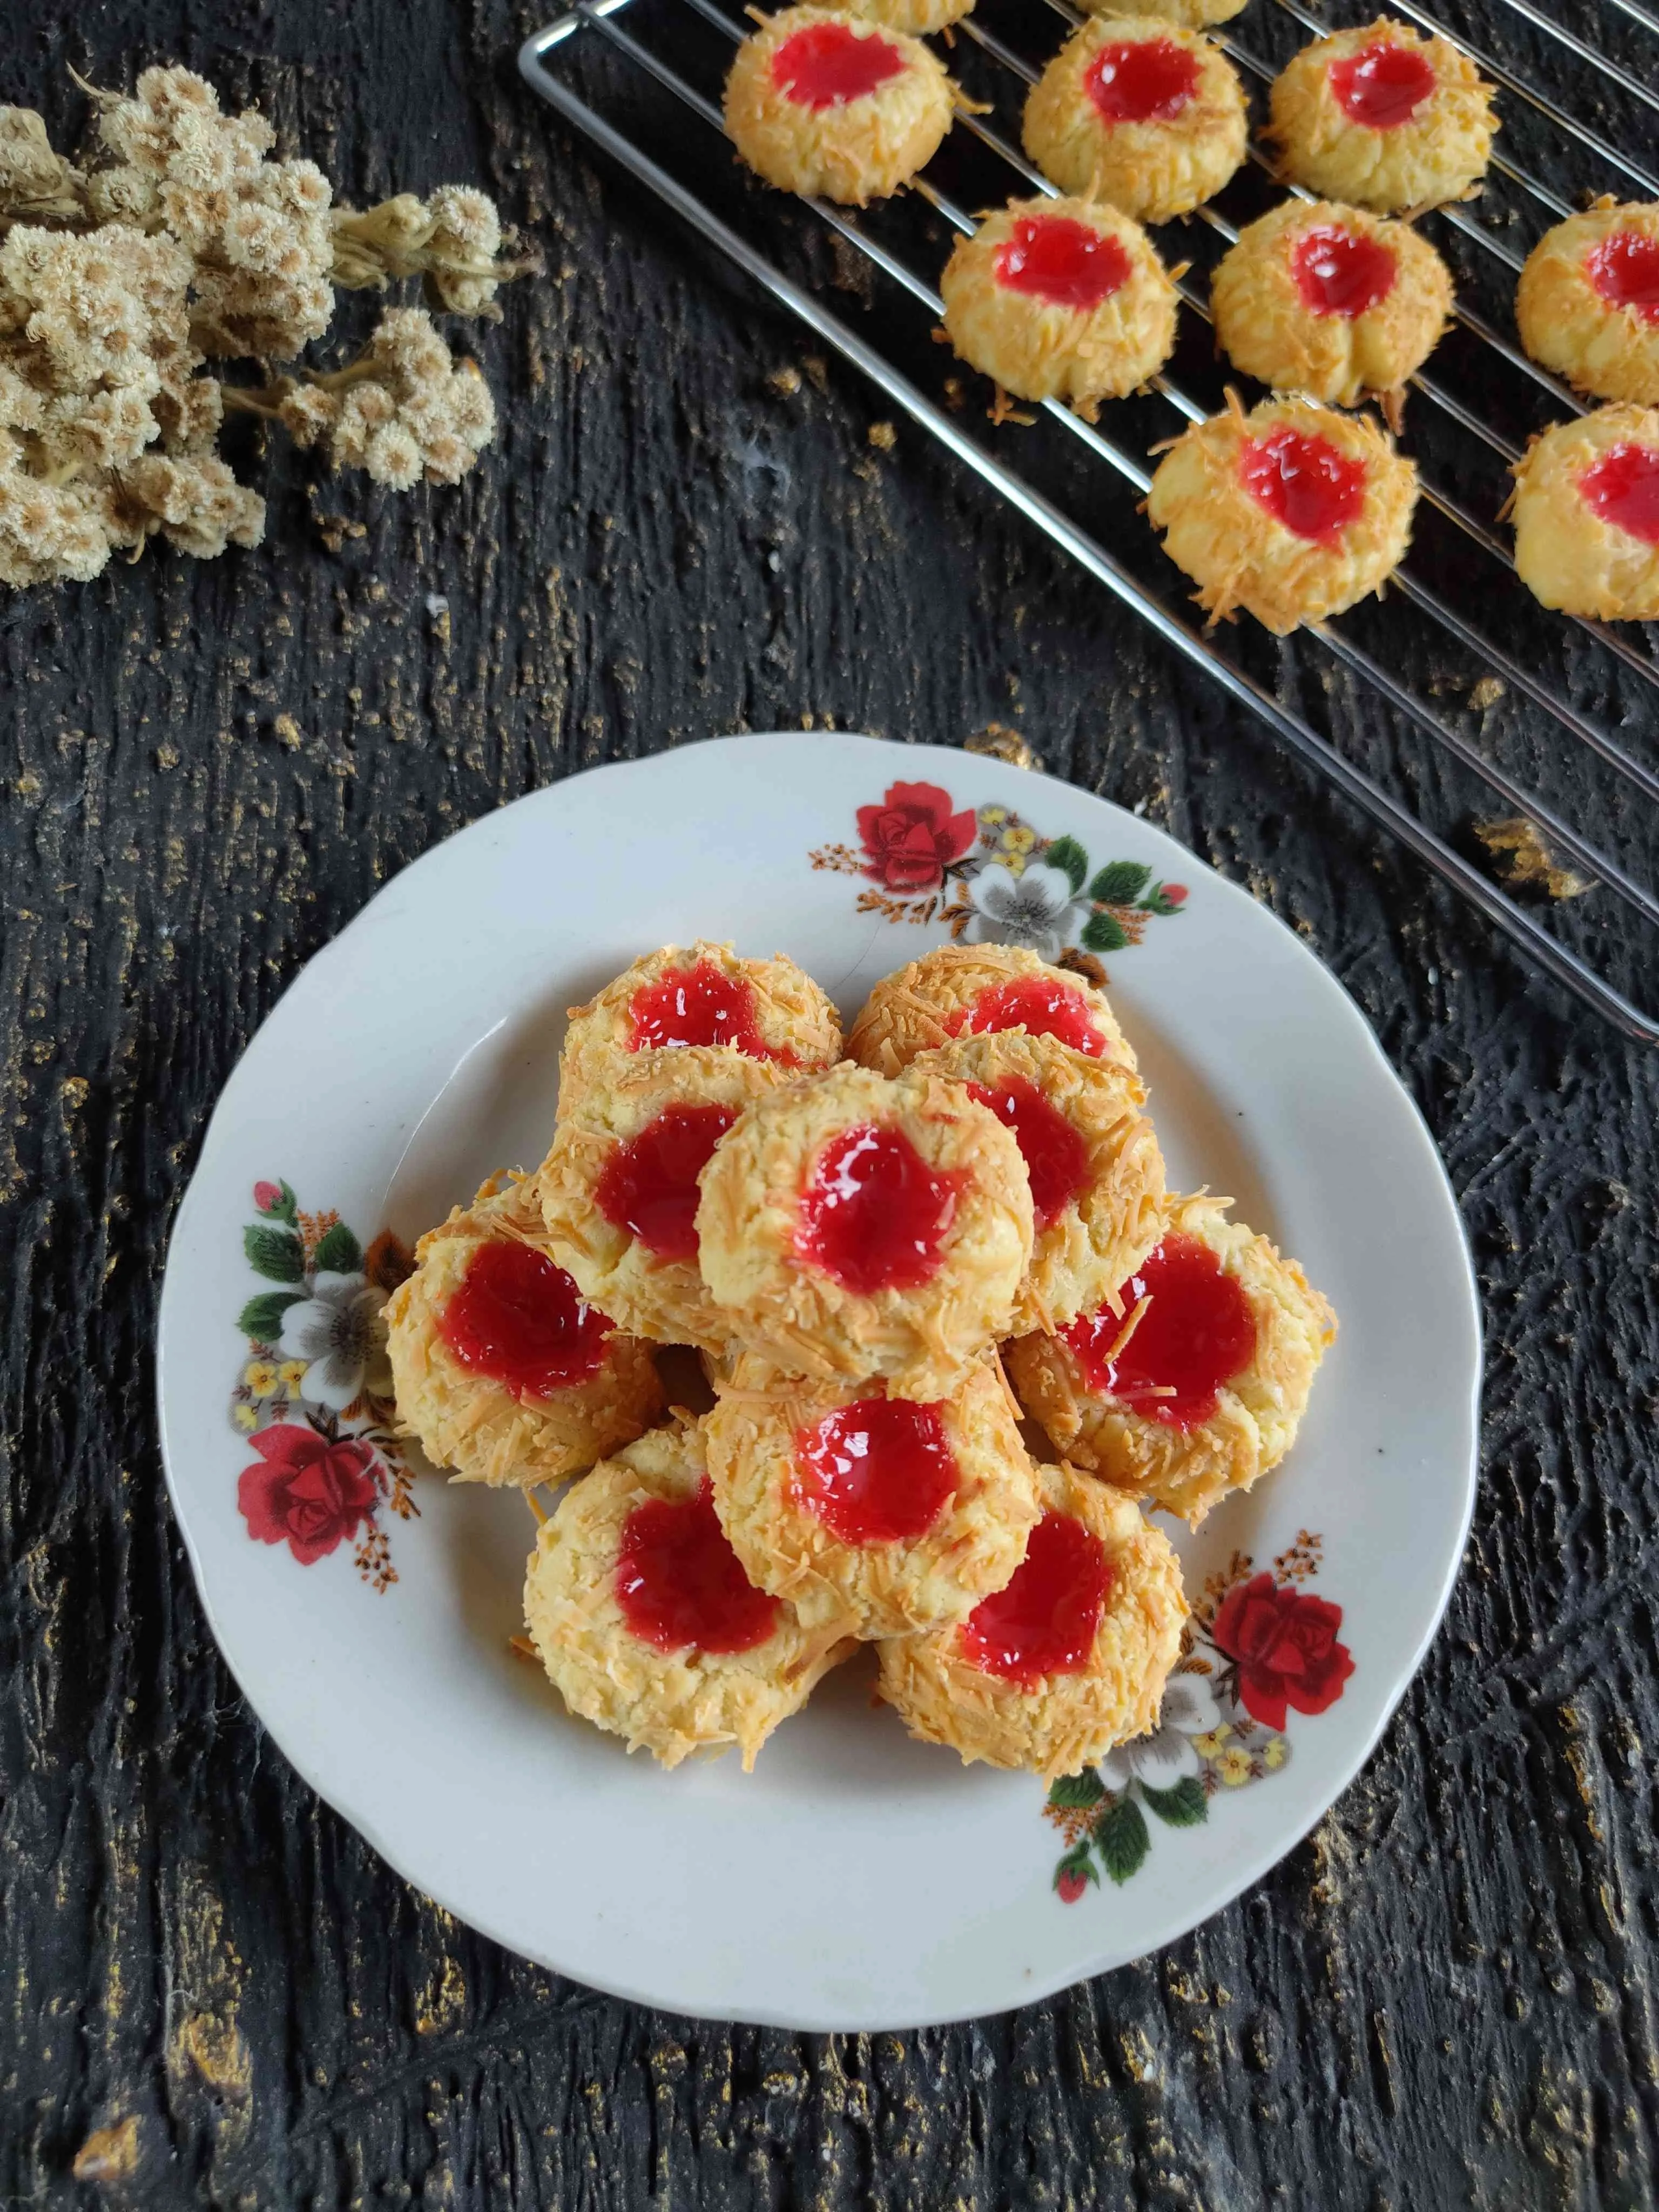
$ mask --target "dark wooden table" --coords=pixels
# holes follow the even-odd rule
[[[535,15],[505,0],[10,1],[0,94],[79,128],[70,63],[103,83],[178,58],[264,109],[356,199],[453,178],[486,183],[548,256],[482,345],[505,434],[461,489],[395,498],[239,447],[272,500],[266,545],[205,565],[157,552],[93,584],[0,600],[5,715],[0,1191],[4,1702],[0,1703],[0,2197],[7,2203],[746,2207],[1397,2207],[1649,2206],[1656,2195],[1655,1460],[1659,1317],[1655,1064],[1534,982],[1477,925],[910,428],[888,451],[867,434],[891,410],[735,283],[521,91],[510,57]],[[1442,1633],[1366,1774],[1272,1877],[1172,1951],[1014,2015],[918,2034],[823,2038],[698,2024],[612,2002],[507,1956],[413,1893],[290,1774],[217,1661],[165,1499],[152,1411],[151,1338],[168,1224],[220,1085],[282,988],[392,873],[451,830],[571,769],[735,728],[836,726],[952,743],[994,720],[1025,732],[1054,770],[1148,812],[1302,931],[1362,1005],[1442,1144],[1474,1245],[1490,1334],[1485,1474],[1468,1560]],[[1407,629],[1401,662],[1471,729],[1480,708]],[[1494,4],[1486,35],[1540,72],[1559,65]],[[1609,15],[1597,33],[1641,68],[1645,33]],[[1459,795],[1409,763],[1416,789],[1457,811]],[[1381,768],[1394,754],[1362,718],[1357,737]],[[374,1727],[374,1684],[340,1685]],[[1556,742],[1516,710],[1517,742]]]

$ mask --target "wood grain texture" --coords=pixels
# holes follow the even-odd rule
[[[506,433],[464,488],[398,500],[239,448],[272,495],[267,545],[206,566],[155,552],[99,581],[0,605],[3,933],[0,944],[0,2199],[34,2203],[732,2208],[1366,2208],[1646,2207],[1659,2192],[1655,1791],[1659,1068],[1524,976],[1482,930],[908,427],[883,452],[866,435],[885,410],[571,140],[516,84],[510,54],[534,16],[504,0],[9,0],[0,94],[78,127],[68,63],[108,83],[154,58],[184,58],[266,111],[354,197],[477,179],[543,242],[550,267],[481,343]],[[823,2039],[696,2024],[609,2001],[510,1958],[414,1894],[293,1778],[217,1660],[162,1493],[149,1355],[167,1227],[219,1087],[281,988],[391,875],[449,830],[574,768],[735,727],[837,726],[951,743],[994,717],[1027,732],[1052,770],[1147,812],[1296,927],[1358,1000],[1442,1144],[1476,1251],[1490,1338],[1485,1475],[1468,1561],[1443,1632],[1369,1769],[1313,1835],[1238,1904],[1167,1954],[1014,2015],[915,2035]],[[1577,773],[1535,715],[1469,699],[1472,673],[1402,628],[1398,661],[1475,736]],[[1337,684],[1328,696],[1356,747],[1457,825],[1468,809],[1455,777]],[[1566,676],[1653,756],[1654,715],[1581,652]],[[1494,4],[1481,35],[1559,83],[1560,59]],[[1646,33],[1608,12],[1595,33],[1641,69]],[[1616,947],[1620,921],[1598,894],[1576,927]],[[1288,654],[1271,662],[1289,696],[1320,690]],[[374,1685],[342,1682],[338,1693],[375,1727]]]

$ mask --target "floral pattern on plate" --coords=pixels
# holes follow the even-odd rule
[[[1120,1886],[1140,1869],[1152,1849],[1147,1809],[1166,1826],[1185,1827],[1207,1821],[1212,1797],[1258,1782],[1283,1768],[1291,1753],[1285,1729],[1289,1712],[1321,1714],[1339,1700],[1355,1665],[1340,1637],[1342,1607],[1299,1588],[1317,1575],[1323,1540],[1304,1530],[1267,1571],[1257,1573],[1250,1556],[1236,1552],[1224,1571],[1208,1578],[1183,1634],[1182,1656],[1167,1686],[1156,1730],[1109,1753],[1100,1765],[1052,1784],[1043,1813],[1069,1846],[1055,1869],[1053,1887],[1064,1903],[1075,1903],[1099,1877],[1097,1864]]]
[[[417,1516],[411,1473],[392,1431],[392,1385],[381,1309],[386,1297],[413,1267],[410,1254],[388,1231],[366,1249],[335,1212],[305,1213],[287,1182],[260,1181],[252,1193],[258,1220],[243,1230],[244,1253],[255,1273],[274,1286],[248,1298],[235,1320],[249,1352],[230,1397],[230,1419],[258,1456],[239,1476],[238,1504],[252,1540],[287,1545],[297,1563],[308,1566],[349,1540],[359,1575],[381,1592],[398,1579],[381,1510],[404,1521]]]
[[[1177,914],[1188,894],[1184,884],[1157,881],[1150,866],[1121,860],[1094,869],[1085,847],[1073,836],[1047,838],[1012,810],[1000,805],[959,808],[942,786],[895,781],[878,803],[857,808],[858,847],[836,842],[810,852],[811,866],[867,879],[856,908],[897,923],[944,921],[957,941],[1016,945],[1102,982],[1106,979],[1097,955],[1124,950],[1139,941],[1150,918]]]

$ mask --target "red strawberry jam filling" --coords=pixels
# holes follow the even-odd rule
[[[926,1534],[937,1522],[957,1489],[958,1471],[945,1434],[942,1405],[872,1398],[837,1409],[795,1438],[796,1491],[802,1502],[844,1543],[857,1545],[914,1540]]]
[[[813,23],[788,37],[775,54],[770,69],[774,82],[791,101],[817,112],[868,95],[908,66],[902,51],[878,33],[860,37],[847,22],[834,21]]]
[[[1240,477],[1246,489],[1267,513],[1291,532],[1312,543],[1331,544],[1361,511],[1365,495],[1366,470],[1363,460],[1342,453],[1326,439],[1284,427],[1262,438],[1247,441],[1240,458]]]
[[[1600,519],[1650,545],[1659,546],[1659,448],[1627,442],[1613,447],[1579,478],[1578,492]]]
[[[965,1024],[969,1034],[983,1034],[1024,1028],[1030,1035],[1051,1036],[1065,1044],[1091,1057],[1103,1056],[1106,1041],[1080,992],[1042,977],[1025,977],[988,988],[975,999]]]
[[[1358,125],[1380,131],[1395,128],[1410,122],[1436,90],[1437,78],[1431,64],[1419,47],[1399,46],[1385,40],[1369,46],[1355,55],[1335,61],[1329,68],[1328,79],[1333,94],[1347,118]]]
[[[1175,1232],[1165,1238],[1123,1289],[1124,1316],[1104,1305],[1062,1332],[1091,1389],[1126,1401],[1139,1414],[1172,1427],[1188,1430],[1213,1414],[1220,1389],[1250,1364],[1255,1355],[1257,1334],[1255,1310],[1236,1278],[1224,1271],[1211,1249],[1196,1238]],[[1112,1348],[1122,1334],[1125,1321],[1143,1297],[1151,1300],[1127,1344],[1113,1357]]]
[[[902,1131],[862,1123],[842,1133],[825,1149],[801,1197],[797,1253],[857,1296],[917,1287],[933,1277],[939,1263],[939,1248],[954,1218],[960,1177],[933,1171]]]
[[[1590,283],[1601,299],[1611,307],[1631,309],[1644,323],[1659,322],[1659,240],[1634,231],[1613,232],[1589,251],[1583,264]]]
[[[971,1096],[990,1110],[1014,1133],[1028,1170],[1036,1229],[1045,1229],[1089,1187],[1088,1149],[1076,1128],[1034,1085],[1020,1079],[1006,1079],[993,1087],[970,1082],[967,1087]]]
[[[1336,225],[1321,225],[1304,234],[1293,246],[1291,257],[1291,273],[1304,306],[1320,317],[1358,318],[1389,295],[1397,279],[1397,259],[1392,250],[1376,240]]]
[[[1088,1662],[1113,1576],[1101,1540],[1072,1516],[1046,1511],[1030,1535],[1024,1560],[1004,1590],[980,1602],[959,1633],[963,1654],[976,1668],[1030,1690],[1046,1676],[1080,1672]]]
[[[779,1614],[778,1602],[750,1585],[716,1516],[710,1482],[705,1477],[694,1495],[680,1500],[652,1499],[632,1510],[623,1525],[613,1587],[625,1623],[635,1637],[665,1652],[690,1649],[714,1656],[752,1650],[772,1634]]]
[[[994,266],[998,283],[1004,287],[1060,306],[1086,311],[1097,307],[1120,289],[1132,274],[1132,261],[1120,240],[1070,216],[1039,216],[1018,217],[1011,238],[996,252]]]
[[[459,1364],[471,1372],[500,1382],[521,1397],[546,1397],[591,1378],[601,1366],[611,1325],[603,1315],[583,1301],[572,1278],[541,1252],[514,1242],[495,1241],[480,1245],[439,1318],[439,1336]]]
[[[758,1059],[775,1057],[766,1045],[757,1024],[753,988],[744,978],[730,976],[710,962],[698,962],[685,969],[668,969],[653,982],[641,987],[629,1002],[629,1050],[686,1046],[726,1047]]]
[[[734,1110],[712,1103],[670,1106],[635,1138],[617,1144],[595,1188],[595,1202],[606,1218],[640,1240],[659,1260],[695,1261],[698,1252],[696,1217],[699,1200],[698,1175],[736,1118]]]
[[[1100,117],[1109,124],[1173,120],[1185,108],[1197,90],[1200,74],[1199,61],[1191,50],[1166,37],[1142,40],[1110,42],[1103,46],[1084,75],[1085,89]]]

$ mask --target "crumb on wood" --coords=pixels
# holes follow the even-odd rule
[[[1487,674],[1477,681],[1471,688],[1468,697],[1468,704],[1478,711],[1485,711],[1505,696],[1506,687],[1500,678],[1492,674]]]
[[[820,393],[826,392],[828,388],[828,372],[826,362],[821,356],[809,356],[803,358],[802,368],[807,378]]]
[[[1018,731],[998,721],[988,721],[981,729],[970,734],[964,742],[964,749],[972,753],[995,757],[1018,768],[1031,769],[1038,763],[1034,750]]]
[[[138,2161],[139,2132],[137,2117],[131,2115],[91,2132],[73,2160],[72,2173],[76,2181],[100,2184],[123,2182],[133,2173]]]
[[[896,432],[892,422],[878,421],[870,424],[866,434],[869,445],[884,452],[891,452],[896,444]]]
[[[1549,847],[1538,826],[1525,817],[1475,823],[1475,833],[1492,857],[1503,879],[1510,888],[1544,890],[1552,899],[1565,900],[1582,896],[1597,887],[1595,880],[1565,864]]]
[[[303,743],[303,732],[295,717],[285,712],[277,714],[273,721],[272,731],[276,738],[289,750],[298,750]]]
[[[792,366],[785,366],[772,372],[766,379],[767,385],[781,396],[791,397],[799,393],[802,380],[799,372]]]

